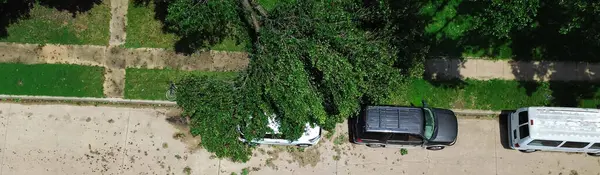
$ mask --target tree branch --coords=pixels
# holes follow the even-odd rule
[[[256,33],[258,34],[260,30],[260,26],[257,15],[251,6],[249,1],[247,0],[240,0],[242,7],[246,12],[248,14],[250,14],[248,18],[247,16],[248,23],[252,25]]]
[[[268,16],[266,10],[264,10],[264,8],[254,0],[253,0],[250,2],[252,6],[253,6],[256,11],[258,11],[263,18]]]

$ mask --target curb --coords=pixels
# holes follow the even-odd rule
[[[106,103],[123,104],[146,105],[176,106],[177,106],[177,103],[172,101],[150,100],[136,100],[132,99],[112,98],[104,98],[82,97],[71,97],[49,96],[38,96],[16,95],[0,95],[0,99],[25,100],[30,100],[53,101],[62,101],[85,102],[93,102]],[[452,109],[456,115],[469,116],[482,116],[499,115],[503,112],[500,111],[484,110],[460,109]]]
[[[452,109],[452,110],[456,115],[471,116],[485,116],[494,115],[498,115],[502,114],[502,111],[483,110],[481,110],[463,109]]]
[[[0,95],[0,99],[7,99],[30,100],[53,101],[62,101],[85,102],[96,102],[105,103],[124,104],[147,105],[175,106],[177,105],[176,102],[169,101],[151,100],[134,100],[130,99],[112,98],[104,98],[82,97],[71,97],[49,96],[37,96],[15,95]]]

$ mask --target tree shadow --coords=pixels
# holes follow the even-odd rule
[[[548,88],[549,92],[546,96],[549,105],[553,106],[570,107],[594,107],[599,104],[597,93],[600,87],[600,83],[597,82],[600,78],[596,73],[600,73],[600,67],[592,65],[588,63],[579,62],[575,62],[529,61],[511,61],[512,72],[515,78],[520,83],[519,87],[525,88],[528,96],[530,96],[541,87]],[[588,104],[583,104],[585,102]]]
[[[569,23],[572,19],[567,15],[565,15],[566,11],[558,2],[549,1],[542,4],[535,19],[536,23],[536,27],[516,32],[512,36],[513,41],[512,48],[515,55],[514,59],[527,61],[532,60],[574,61],[599,62],[600,48],[597,44],[589,43],[592,42],[584,32],[573,31],[563,35],[559,32],[564,25]],[[586,18],[586,15],[594,15],[592,14],[580,13],[582,14],[576,14],[582,18]]]
[[[599,87],[597,83],[583,82],[569,82],[555,81],[550,83],[550,88],[552,92],[552,105],[556,106],[571,107],[578,107],[582,105],[583,100],[595,99]],[[592,105],[587,107],[595,106],[599,104],[597,103],[593,104],[589,104]]]
[[[582,105],[582,101],[590,101],[584,106],[595,106],[597,102],[595,94],[598,90],[598,83],[589,83],[589,81],[599,81],[600,77],[596,74],[600,72],[599,64],[582,63],[581,61],[590,62],[600,62],[600,46],[590,39],[585,32],[573,31],[562,35],[559,30],[573,19],[564,13],[568,12],[557,2],[543,2],[538,10],[533,27],[510,31],[510,38],[502,39],[492,36],[483,35],[476,29],[465,32],[463,36],[455,40],[447,38],[440,40],[432,39],[429,56],[456,59],[460,59],[467,50],[484,50],[480,55],[486,57],[497,57],[502,55],[500,46],[506,43],[513,60],[509,62],[515,80],[519,82],[519,88],[524,88],[529,97],[541,87],[548,88],[550,92],[546,95],[549,100],[549,104],[555,106],[566,106],[573,107]],[[460,77],[459,66],[443,59],[434,61],[428,60],[426,68],[426,78],[433,80],[439,77],[445,78]],[[476,1],[464,1],[457,7],[457,14],[467,15],[481,13],[485,6],[486,2]],[[576,14],[582,18],[595,19],[593,14]]]
[[[348,142],[350,143],[354,143],[354,135],[356,131],[354,126],[357,121],[359,117],[359,115],[362,115],[362,112],[361,114],[353,116],[349,118],[348,119],[346,123],[347,124],[348,138]]]
[[[461,57],[465,51],[482,51],[476,56],[482,56],[496,58],[500,56],[509,56],[514,60],[523,61],[540,60],[600,62],[600,48],[594,38],[590,38],[588,33],[576,30],[565,34],[560,33],[561,28],[572,21],[572,17],[565,14],[569,12],[557,2],[542,2],[537,14],[534,18],[534,23],[529,27],[519,30],[510,30],[510,38],[500,38],[483,34],[476,28],[468,29],[459,39],[444,38],[440,40],[433,39],[430,55],[434,56],[457,57]],[[457,15],[475,15],[483,12],[487,3],[482,1],[464,1],[456,9]],[[580,13],[577,17],[589,19],[595,19],[594,13]],[[452,22],[460,22],[449,18],[445,25]],[[494,25],[486,23],[482,25]],[[503,51],[503,47],[508,50]]]
[[[423,63],[429,50],[429,45],[427,40],[422,34],[427,21],[418,13],[426,2],[413,0],[399,1],[388,1],[364,0],[362,4],[365,13],[360,16],[359,20],[359,28],[370,32],[391,45],[395,50],[396,60],[394,66],[400,70],[403,74],[409,74],[410,70],[419,64]],[[383,2],[387,4],[379,4]]]
[[[168,13],[168,7],[174,1],[168,0],[133,0],[133,4],[136,6],[144,6],[149,7],[152,3],[154,14],[154,19],[161,22],[163,24],[161,30],[165,33],[169,33],[177,35],[180,39],[175,42],[173,49],[178,53],[189,55],[202,50],[206,50],[213,46],[218,44],[224,41],[227,36],[232,37],[236,40],[236,44],[240,44],[240,36],[231,36],[230,33],[224,33],[227,31],[214,31],[214,33],[200,33],[202,32],[191,33],[184,36],[169,28],[166,20]],[[247,32],[254,44],[256,34],[252,31],[250,26],[243,22],[241,27],[237,28],[241,34],[238,33],[238,35],[243,35]],[[246,21],[244,18],[244,13],[242,9],[238,8],[236,10],[241,21]]]
[[[102,3],[102,0],[40,0],[39,2],[41,5],[57,9],[58,10],[64,11],[65,10],[71,13],[74,17],[79,13],[88,11],[94,7],[96,5]]]
[[[0,38],[4,38],[8,36],[7,29],[13,23],[17,22],[21,19],[25,19],[30,17],[30,12],[33,7],[34,3],[38,3],[43,6],[56,9],[62,11],[68,11],[74,17],[80,13],[88,11],[98,4],[102,3],[102,0],[42,0],[38,1],[28,0],[8,0],[4,3],[0,3],[0,15],[3,15],[0,19]]]
[[[449,37],[444,34],[444,29],[448,28],[450,24],[454,25],[452,29],[457,26],[457,24],[468,26],[474,26],[474,22],[467,22],[466,17],[473,14],[481,13],[486,5],[486,2],[478,1],[462,1],[456,8],[456,14],[450,18],[445,20],[442,28],[433,33],[428,34],[431,46],[431,50],[428,57],[442,57],[455,59],[459,58],[468,57],[471,55],[464,55],[467,51],[474,52],[482,52],[477,54],[488,58],[489,57],[501,54],[499,48],[502,44],[508,42],[504,39],[500,39],[483,35],[482,35],[475,30],[466,30],[459,34],[459,37],[454,39]],[[445,3],[438,6],[438,11],[429,17],[429,23],[433,21],[430,19],[442,12],[439,9],[447,7],[444,7],[449,3]],[[438,35],[443,36],[440,38],[434,37]]]
[[[11,24],[16,22],[20,19],[21,19],[29,17],[29,13],[31,9],[33,6],[33,2],[29,1],[19,0],[9,0],[5,3],[0,3],[0,15],[3,15],[0,19],[0,37],[3,38],[8,36],[7,29],[7,27]]]
[[[446,89],[463,89],[464,87],[468,85],[468,83],[463,80],[459,78],[447,79],[427,79],[426,77],[425,81],[426,80],[432,85],[436,87],[438,87]]]
[[[466,83],[462,80],[463,78],[460,72],[460,68],[464,66],[464,61],[462,58],[456,59],[434,59],[433,58],[425,60],[425,69],[423,77],[426,80],[436,87],[456,88],[460,87],[461,89]]]
[[[509,144],[508,143],[508,119],[511,113],[515,112],[515,110],[502,110],[500,115],[498,116],[499,136],[500,142],[504,149],[511,149]]]
[[[133,5],[136,6],[148,6],[153,5],[153,11],[155,12],[154,17],[154,19],[159,21],[164,24],[165,22],[166,17],[168,13],[168,7],[171,2],[170,0],[133,0]],[[163,24],[163,31],[167,31],[168,29]]]

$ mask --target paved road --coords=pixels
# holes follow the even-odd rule
[[[0,139],[1,173],[3,175],[16,174],[142,174],[183,174],[184,167],[190,167],[191,174],[228,175],[232,172],[240,173],[243,168],[249,168],[252,175],[315,174],[456,174],[503,174],[510,175],[533,174],[593,175],[600,174],[600,158],[592,157],[582,154],[551,153],[545,152],[524,154],[517,151],[504,149],[500,141],[498,122],[494,120],[484,120],[464,119],[460,120],[460,133],[458,143],[453,147],[434,152],[418,149],[409,149],[408,154],[402,157],[398,149],[385,148],[373,149],[347,143],[346,126],[341,124],[332,139],[326,139],[317,146],[301,151],[291,147],[271,147],[263,146],[256,150],[254,158],[247,163],[242,164],[216,159],[204,150],[194,147],[197,139],[187,137],[178,139],[172,136],[186,129],[171,124],[164,119],[171,113],[168,109],[141,109],[106,107],[54,105],[27,105],[0,103]]]

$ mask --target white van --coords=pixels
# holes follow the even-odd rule
[[[600,110],[596,109],[568,108],[562,107],[528,107],[521,108],[510,114],[508,118],[508,139],[510,147],[526,153],[533,152],[540,150],[545,151],[582,152],[587,153],[592,156],[600,156]]]

